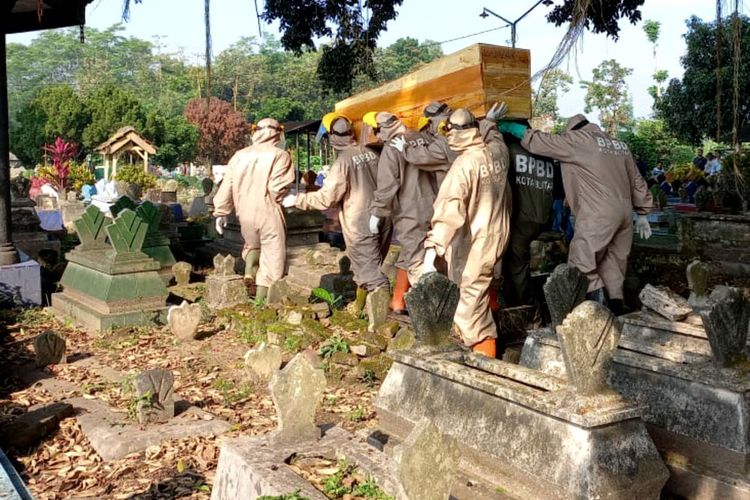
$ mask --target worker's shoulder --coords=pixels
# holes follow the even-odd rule
[[[414,131],[408,128],[404,135],[405,140],[409,142],[411,146],[420,145],[425,145],[429,143],[425,139],[421,133]]]

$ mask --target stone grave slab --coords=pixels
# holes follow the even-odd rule
[[[244,361],[246,370],[251,380],[266,383],[268,383],[274,374],[281,368],[283,352],[281,348],[275,345],[268,345],[261,343],[258,347],[248,350],[244,356]]]
[[[45,367],[51,364],[64,364],[66,361],[66,343],[65,338],[51,331],[46,331],[34,338],[34,349],[36,357],[36,363],[37,367]]]
[[[137,401],[137,415],[139,423],[160,423],[169,421],[175,415],[174,392],[174,377],[170,371],[162,369],[151,369],[140,374],[134,379],[134,384]]]
[[[128,209],[123,209],[113,222],[109,222],[98,208],[91,205],[75,224],[81,244],[66,255],[68,264],[60,282],[63,287],[63,292],[52,294],[52,306],[55,313],[70,317],[78,324],[91,331],[102,331],[114,327],[149,324],[165,321],[167,291],[164,283],[157,273],[161,264],[140,251],[149,228],[136,213]]]
[[[708,265],[696,259],[688,265],[686,270],[688,286],[691,292],[688,301],[691,306],[695,309],[699,309],[707,305],[708,291],[708,285],[710,273],[710,269]]]
[[[368,320],[368,332],[375,332],[384,325],[387,321],[389,310],[389,304],[391,299],[389,290],[386,288],[380,288],[368,294],[366,301],[366,309]]]
[[[192,340],[196,338],[202,315],[201,306],[198,304],[191,304],[184,300],[179,306],[171,306],[168,311],[167,316],[167,323],[170,329],[177,339],[184,341],[188,340]]]
[[[643,306],[672,321],[681,321],[686,319],[693,311],[687,300],[665,287],[657,287],[647,284],[639,294],[639,298],[642,302]]]
[[[236,259],[231,255],[216,255],[213,260],[214,264],[214,273],[210,275],[206,278],[206,287],[205,298],[208,306],[214,309],[219,309],[228,308],[248,301],[247,291],[242,276],[234,272]]]
[[[432,349],[450,348],[451,344],[449,339],[456,308],[459,300],[459,291],[457,285],[440,273],[430,273],[422,276],[405,296],[407,307],[410,313],[411,324],[414,329],[417,345],[423,348]]]
[[[544,293],[547,305],[549,309],[553,327],[560,325],[573,308],[585,300],[586,295],[589,282],[587,277],[577,269],[566,264],[561,264],[556,267],[543,286]]]
[[[700,312],[714,359],[724,366],[729,366],[743,361],[747,364],[747,358],[743,352],[747,344],[748,332],[748,326],[750,322],[750,304],[741,289],[720,286],[715,288],[709,297],[707,306]]]

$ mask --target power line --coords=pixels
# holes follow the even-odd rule
[[[427,47],[441,45],[443,44],[461,40],[472,37],[506,28],[509,26],[505,25],[507,26],[502,26],[485,30],[478,32],[458,37],[442,41],[423,44],[422,47]]]

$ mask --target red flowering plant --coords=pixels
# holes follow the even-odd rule
[[[52,164],[51,168],[46,168],[40,173],[42,177],[47,179],[52,186],[59,192],[61,192],[68,187],[70,179],[71,160],[77,156],[77,147],[76,143],[64,141],[61,137],[57,137],[55,141],[52,145],[47,144],[42,149],[52,156]]]

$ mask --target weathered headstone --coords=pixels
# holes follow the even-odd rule
[[[193,304],[183,301],[181,305],[177,306],[171,306],[168,311],[167,318],[168,325],[173,334],[180,340],[190,340],[196,338],[198,327],[200,323],[202,313],[200,304]]]
[[[665,287],[657,287],[647,284],[639,294],[639,298],[645,307],[672,321],[682,321],[690,315],[693,311],[687,300],[669,289]]]
[[[449,339],[455,313],[459,298],[459,291],[457,285],[441,274],[437,273],[430,273],[422,276],[414,287],[406,294],[405,298],[418,344],[424,346],[437,347],[449,344]]]
[[[52,364],[64,364],[66,361],[66,341],[62,336],[50,331],[46,331],[38,335],[34,340],[34,349],[36,357],[36,365],[39,367],[45,367]]]
[[[137,205],[128,195],[122,195],[110,208],[110,212],[113,217],[117,217],[123,209],[128,209],[135,212],[137,209]]]
[[[137,417],[140,424],[165,422],[174,417],[174,379],[172,374],[169,370],[159,369],[152,369],[141,373],[136,377],[134,382],[137,401]]]
[[[589,282],[587,277],[576,268],[568,266],[567,264],[560,264],[553,271],[543,286],[544,293],[546,301],[550,314],[553,327],[560,325],[568,314],[578,305],[584,301],[587,291]]]
[[[321,431],[315,423],[315,412],[321,401],[326,384],[326,379],[323,370],[316,367],[310,359],[303,353],[299,353],[280,371],[274,373],[269,384],[269,388],[275,405],[278,419],[278,427],[272,438],[275,443],[292,443],[320,439]]]
[[[270,305],[281,305],[292,295],[292,291],[285,278],[274,282],[269,287],[266,302]]]
[[[223,256],[219,254],[214,257],[214,273],[207,277],[206,282],[206,301],[209,307],[220,309],[231,307],[248,301],[247,292],[244,281],[240,275],[234,273],[235,259],[232,255]]]
[[[380,327],[386,323],[389,311],[390,293],[386,287],[381,287],[370,293],[368,295],[366,299],[366,310],[368,318],[368,332],[376,332]]]
[[[189,285],[192,269],[192,265],[186,262],[176,262],[172,267],[172,271],[174,275],[176,282],[177,286],[184,286]]]
[[[429,419],[424,418],[416,424],[406,440],[395,448],[393,456],[396,476],[402,488],[398,496],[398,500],[425,500],[448,499],[458,468],[460,457],[460,450],[456,439],[441,433],[437,427]]]
[[[710,270],[708,265],[698,260],[695,260],[687,266],[686,270],[688,286],[691,292],[688,302],[694,309],[699,309],[708,306],[708,285]]]
[[[258,347],[248,350],[244,357],[245,367],[248,374],[251,380],[266,383],[270,380],[273,375],[280,369],[282,362],[282,349],[275,345],[268,345],[262,342]]]
[[[717,286],[709,297],[709,306],[700,312],[715,361],[724,366],[730,366],[736,362],[745,359],[742,352],[747,342],[748,330],[748,323],[750,319],[750,304],[740,289],[723,286]]]
[[[565,319],[561,325],[556,328],[569,380],[578,393],[582,395],[592,395],[605,392],[609,389],[607,382],[607,377],[612,358],[621,334],[621,328],[616,318],[606,307],[591,301],[585,301],[576,307]]]

